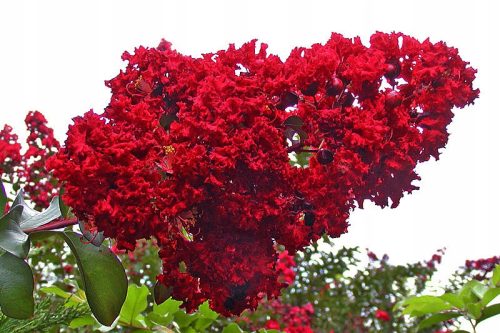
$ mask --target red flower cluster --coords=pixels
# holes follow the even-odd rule
[[[469,272],[475,272],[474,278],[478,280],[484,280],[490,272],[492,272],[496,266],[496,265],[500,265],[500,256],[493,256],[493,257],[481,259],[473,260],[466,260],[465,265],[465,270]]]
[[[302,306],[294,306],[282,304],[278,301],[274,301],[271,305],[273,309],[273,315],[279,316],[279,321],[275,319],[271,319],[266,322],[265,327],[267,329],[275,329],[287,333],[312,333],[314,332],[311,327],[312,318],[314,313],[314,308],[312,304],[308,303]]]
[[[30,111],[25,118],[25,123],[29,132],[27,140],[28,148],[24,153],[21,153],[21,146],[17,142],[17,135],[11,133],[12,128],[6,125],[0,133],[0,174],[4,174],[8,180],[18,188],[22,187],[33,202],[40,208],[48,206],[51,198],[57,191],[57,181],[53,179],[45,166],[46,160],[60,148],[59,142],[54,137],[52,129],[47,126],[47,121],[43,115],[37,111]]]
[[[206,299],[211,299],[211,308],[223,314],[239,313],[246,308],[254,308],[263,296],[275,297],[282,286],[276,267],[278,256],[274,248],[277,242],[293,254],[325,233],[336,238],[347,230],[349,211],[368,198],[381,206],[397,206],[403,194],[417,188],[412,182],[419,179],[414,170],[417,163],[437,156],[449,137],[445,127],[451,122],[453,107],[465,107],[479,95],[471,86],[476,72],[459,57],[457,50],[442,43],[421,42],[402,34],[375,33],[368,48],[358,39],[348,39],[334,33],[326,44],[294,49],[286,61],[267,53],[265,43],[256,50],[256,41],[198,58],[185,56],[173,50],[165,40],[156,48],[137,47],[134,54],[123,53],[127,68],[107,83],[112,92],[111,101],[102,115],[89,111],[70,127],[65,147],[48,163],[58,178],[65,182],[65,199],[79,218],[117,240],[120,247],[132,250],[137,239],[153,236],[157,238],[164,267],[160,281],[173,287],[173,295],[191,311]],[[306,160],[307,167],[291,166],[289,154],[293,160]]]
[[[276,269],[280,276],[281,281],[288,285],[290,285],[294,282],[295,278],[295,272],[293,268],[297,265],[296,264],[293,256],[289,255],[286,250],[279,253],[278,260],[276,265]]]
[[[18,165],[21,160],[21,156],[20,151],[21,147],[17,140],[18,139],[17,135],[12,133],[12,127],[4,124],[4,128],[0,132],[0,176],[6,175],[7,176],[12,175],[14,167]]]
[[[37,111],[30,111],[25,118],[25,123],[29,132],[27,140],[28,148],[26,152],[24,152],[18,175],[25,191],[29,195],[31,200],[39,207],[47,207],[52,197],[58,193],[58,186],[57,181],[53,179],[51,175],[45,166],[47,159],[58,151],[60,144],[54,136],[52,128],[47,126],[47,121],[43,114]]]

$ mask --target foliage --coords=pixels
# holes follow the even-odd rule
[[[412,317],[418,317],[425,318],[419,324],[417,328],[418,331],[441,322],[447,322],[451,319],[463,318],[469,322],[472,328],[475,333],[477,325],[483,321],[493,316],[500,314],[500,303],[489,305],[500,293],[500,265],[497,265],[489,281],[483,282],[473,279],[466,283],[461,289],[454,293],[450,292],[445,293],[439,296],[429,296],[427,295],[409,298],[401,302],[397,306],[403,308],[403,313]],[[460,330],[459,332],[468,332]]]
[[[58,332],[60,327],[68,326],[74,319],[88,315],[90,312],[89,308],[83,304],[75,306],[68,306],[63,302],[52,297],[45,297],[36,303],[35,309],[33,317],[28,320],[18,320],[7,317],[0,312],[0,333],[47,333]]]
[[[39,212],[31,208],[24,200],[24,192],[21,190],[13,201],[11,206],[0,218],[0,306],[3,313],[11,318],[24,319],[31,317],[34,311],[33,291],[34,283],[34,278],[32,270],[26,261],[32,241],[41,240],[54,236],[63,239],[69,247],[76,259],[89,305],[97,319],[104,324],[111,325],[119,313],[126,296],[127,280],[123,267],[114,254],[104,245],[96,246],[89,241],[85,240],[82,235],[69,231],[56,231],[50,230],[68,226],[68,221],[58,220],[62,215],[58,198],[54,197],[46,210]],[[70,225],[77,219],[72,219]]]

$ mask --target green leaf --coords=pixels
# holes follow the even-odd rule
[[[23,199],[19,205],[22,205],[24,208],[22,217],[19,224],[23,230],[35,228],[41,226],[61,217],[61,211],[59,207],[59,197],[53,197],[48,208],[41,212],[37,212],[36,210],[29,208],[26,204]]]
[[[134,326],[138,325],[143,326],[141,313],[147,308],[147,297],[149,294],[149,289],[145,286],[138,286],[132,283],[128,288],[127,296],[120,313],[120,322],[126,323],[127,325]]]
[[[0,256],[0,306],[1,310],[6,316],[17,319],[28,319],[34,314],[34,301],[33,297],[34,281],[32,271],[29,265],[22,259],[8,252],[6,252]]]
[[[496,315],[500,314],[500,303],[499,303],[487,307],[483,309],[481,317],[477,319],[477,323],[481,322],[487,319]]]
[[[26,258],[28,254],[30,245],[28,235],[23,232],[18,223],[23,211],[23,206],[17,206],[12,208],[9,212],[0,219],[0,248],[5,250],[20,258]]]
[[[70,322],[69,327],[74,329],[85,326],[92,326],[97,323],[96,322],[96,321],[91,315],[87,315],[82,317],[76,318],[74,319]]]
[[[175,321],[179,326],[180,328],[184,328],[189,327],[192,322],[198,318],[197,314],[187,314],[183,311],[179,311],[174,314],[175,320]]]
[[[471,288],[472,292],[480,299],[481,299],[485,296],[484,295],[488,289],[485,285],[480,282],[476,280],[472,280],[467,283],[471,286]]]
[[[159,281],[158,280],[155,284],[153,291],[154,300],[156,304],[161,304],[167,300],[170,296],[172,292],[172,288],[170,287],[165,286],[164,284]]]
[[[58,296],[65,299],[69,298],[73,295],[70,293],[65,291],[58,287],[54,285],[46,287],[44,287],[40,288],[39,290],[44,293]]]
[[[48,236],[58,236],[64,239],[72,251],[76,258],[79,270],[82,277],[86,297],[92,312],[98,321],[103,325],[110,326],[119,314],[127,294],[127,287],[128,283],[124,268],[119,260],[108,248],[103,245],[97,247],[89,243],[82,241],[83,236],[75,232],[53,231],[34,232],[30,236],[34,238],[44,238]]]
[[[173,314],[179,310],[179,308],[182,303],[182,301],[178,301],[171,298],[170,298],[165,301],[159,305],[155,304],[153,306],[153,312],[158,314],[160,315],[164,315],[169,313]]]
[[[5,212],[6,205],[8,201],[8,198],[2,181],[0,179],[0,216],[3,216]]]
[[[462,309],[465,307],[465,304],[463,299],[458,295],[450,293],[446,293],[438,297],[447,302],[457,308]]]
[[[302,119],[299,117],[294,115],[287,118],[283,123],[284,126],[287,127],[291,127],[295,129],[298,128],[302,127],[304,123]]]
[[[489,288],[484,295],[481,301],[481,303],[484,307],[485,306],[495,299],[499,294],[500,296],[500,288]]]
[[[446,302],[440,298],[435,296],[422,296],[410,298],[404,301],[403,305],[407,307],[403,310],[403,314],[407,314],[413,317],[422,315],[429,314],[451,309],[452,305]]]
[[[496,267],[494,269],[493,274],[491,280],[491,284],[492,282],[493,286],[500,286],[500,265],[496,265]]]
[[[461,314],[459,313],[451,312],[449,313],[440,313],[434,314],[427,318],[421,321],[417,327],[417,331],[419,331],[425,328],[427,328],[437,323],[449,320],[450,319],[455,318],[461,316]]]
[[[169,325],[174,319],[174,314],[178,311],[180,306],[182,303],[181,301],[177,301],[171,298],[170,298],[165,301],[159,305],[155,304],[153,306],[153,311],[147,314],[147,318],[154,323],[165,326]]]
[[[202,317],[200,318],[199,318],[195,321],[194,328],[199,332],[204,332],[214,321],[215,320],[208,318]]]
[[[209,305],[209,301],[205,301],[204,303],[199,306],[198,311],[203,317],[208,318],[214,320],[218,318],[218,314],[214,311],[210,309]]]
[[[241,333],[244,331],[235,323],[231,323],[223,329],[222,333]]]
[[[482,313],[482,307],[480,303],[466,303],[466,307],[465,305],[467,311],[471,316],[472,318],[476,320],[481,317]]]
[[[12,205],[13,209],[17,206],[22,206],[23,208],[21,218],[17,222],[23,230],[35,228],[50,222],[62,216],[59,206],[59,201],[58,197],[54,197],[51,201],[49,206],[45,211],[39,212],[35,210],[28,206],[24,200],[24,191],[20,190],[17,195]]]

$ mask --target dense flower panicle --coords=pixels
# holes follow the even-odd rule
[[[20,154],[21,147],[18,142],[18,138],[16,134],[12,133],[12,127],[5,124],[3,128],[0,132],[0,176],[6,175],[7,176],[13,173],[13,169],[21,162],[21,152]]]
[[[24,189],[34,203],[39,207],[48,207],[51,197],[57,194],[58,190],[57,180],[53,179],[51,173],[46,169],[45,164],[47,159],[58,151],[60,145],[53,133],[53,129],[47,126],[47,121],[40,111],[30,111],[25,118],[25,123],[29,132],[27,139],[28,149],[24,152],[19,170],[17,172]]]
[[[397,206],[404,193],[418,189],[412,181],[420,179],[414,170],[417,163],[439,155],[447,140],[446,126],[451,122],[453,108],[472,103],[479,93],[471,87],[476,71],[459,57],[456,50],[441,43],[421,42],[402,34],[375,33],[368,48],[358,39],[347,39],[336,33],[323,45],[294,49],[286,61],[266,53],[267,45],[251,41],[238,48],[232,45],[226,50],[194,58],[175,52],[165,40],[156,48],[138,47],[133,54],[125,52],[122,58],[128,62],[127,68],[105,84],[112,90],[112,99],[102,115],[91,111],[73,121],[65,146],[48,164],[65,184],[65,199],[80,219],[118,240],[119,247],[132,250],[137,239],[153,236],[157,238],[166,273],[158,279],[173,288],[173,295],[191,309],[210,298],[212,308],[224,314],[239,313],[245,308],[254,308],[262,296],[274,297],[284,285],[276,268],[278,259],[274,244],[282,244],[292,255],[325,233],[336,238],[347,231],[349,212],[367,199],[381,206]],[[292,166],[289,154],[298,160],[306,159],[306,167]]]
[[[25,122],[29,134],[26,141],[27,147],[26,151],[21,151],[21,145],[19,144],[17,135],[11,133],[13,129],[6,124],[0,134],[0,175],[14,185],[14,188],[23,188],[32,201],[39,208],[46,207],[49,203],[52,196],[57,193],[58,187],[57,181],[53,178],[45,166],[46,160],[60,148],[59,142],[54,137],[52,129],[47,126],[47,121],[43,115],[37,111],[30,111],[25,118]]]

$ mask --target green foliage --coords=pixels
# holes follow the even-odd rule
[[[82,241],[81,235],[70,231],[40,231],[36,228],[45,226],[68,212],[61,212],[60,198],[54,197],[47,209],[41,212],[35,210],[28,206],[24,200],[24,194],[21,189],[13,202],[12,208],[0,218],[0,305],[4,315],[18,319],[29,318],[34,312],[33,289],[33,274],[31,268],[24,260],[29,253],[31,240],[38,242],[50,236],[56,236],[64,240],[76,258],[89,306],[98,321],[106,325],[111,325],[119,314],[127,292],[127,278],[123,267],[117,257],[105,246],[98,247]]]
[[[127,295],[127,279],[124,269],[120,262],[112,252],[106,247],[102,245],[97,247],[89,243],[83,242],[81,235],[73,232],[66,232],[44,231],[35,233],[34,232],[33,237],[40,238],[51,236],[55,236],[62,237],[71,249],[76,258],[79,270],[82,277],[86,296],[90,307],[99,322],[110,327],[118,315]]]
[[[9,212],[0,218],[0,249],[7,251],[20,258],[26,258],[29,251],[29,239],[28,234],[24,233],[19,224],[22,216],[23,207],[18,205],[9,210]]]
[[[16,319],[27,319],[33,315],[34,309],[33,291],[34,287],[33,275],[30,266],[22,259],[8,252],[6,252],[0,256],[0,308],[5,315]]]
[[[500,314],[500,304],[489,305],[500,293],[500,265],[497,265],[490,280],[485,283],[476,280],[472,280],[466,283],[461,289],[454,293],[446,293],[440,296],[426,296],[428,295],[408,298],[396,306],[404,308],[402,313],[414,317],[422,317],[426,318],[418,325],[418,331],[436,323],[448,321],[449,319],[461,317],[468,321],[471,325],[474,332],[477,325],[484,320],[496,315]]]
[[[18,320],[10,318],[0,313],[0,333],[38,333],[57,332],[54,329],[61,325],[66,326],[74,319],[90,315],[90,311],[85,304],[81,304],[73,306],[66,306],[68,305],[56,299],[47,297],[36,303],[34,316],[28,320]]]
[[[16,221],[20,227],[24,230],[41,226],[61,217],[61,213],[59,205],[59,199],[57,196],[52,199],[47,209],[41,212],[39,212],[33,209],[25,202],[24,197],[24,191],[20,190],[15,199],[12,205],[13,208],[20,206],[23,207],[21,217]]]
[[[148,305],[147,297],[149,293],[148,287],[144,286],[139,287],[135,285],[129,285],[127,294],[125,302],[121,309],[119,320],[119,324],[126,326],[137,326],[145,328],[147,327],[142,312],[145,311]]]

